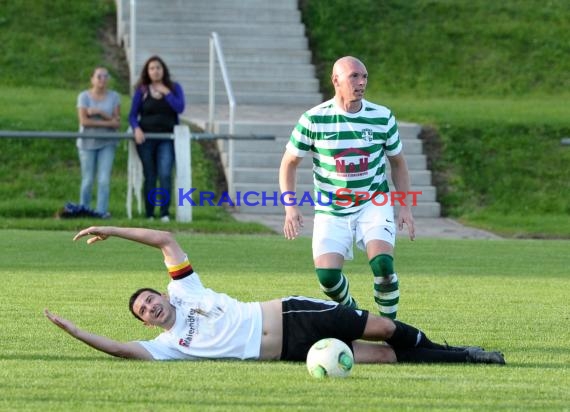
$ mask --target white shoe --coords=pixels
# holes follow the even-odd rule
[[[160,219],[161,222],[166,223],[170,222],[169,216],[167,215],[163,216]]]

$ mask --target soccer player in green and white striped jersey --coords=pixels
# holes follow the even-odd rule
[[[366,251],[374,278],[374,298],[381,315],[395,319],[399,300],[399,284],[393,262],[393,253],[397,226],[401,231],[405,222],[411,240],[416,236],[410,202],[405,197],[410,191],[410,181],[395,118],[388,108],[366,101],[364,96],[368,75],[365,65],[355,57],[345,56],[334,63],[331,79],[336,92],[333,98],[309,110],[302,115],[291,135],[280,168],[280,188],[284,196],[286,214],[284,228],[285,238],[292,239],[299,235],[304,219],[295,202],[295,184],[297,167],[307,153],[312,152],[313,166],[315,214],[312,248],[317,277],[325,294],[335,301],[350,307],[357,307],[356,301],[349,292],[349,281],[342,271],[344,261],[353,258],[352,249],[354,240],[359,248]],[[392,179],[399,197],[403,202],[396,222],[386,174],[386,160],[390,163]]]

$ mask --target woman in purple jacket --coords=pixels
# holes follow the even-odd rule
[[[160,203],[160,219],[164,222],[169,222],[170,195],[172,191],[172,173],[174,162],[174,145],[172,139],[145,139],[145,133],[172,133],[175,125],[179,124],[179,114],[184,111],[185,101],[183,89],[179,84],[171,80],[168,68],[162,59],[158,56],[152,56],[145,63],[138,81],[136,85],[129,116],[129,122],[134,132],[137,151],[143,165],[145,208],[147,219],[154,219],[154,208],[157,203],[154,195],[149,201],[149,196],[156,188],[156,181],[158,177],[160,188],[164,191]]]

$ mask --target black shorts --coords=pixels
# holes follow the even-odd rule
[[[362,310],[357,310],[348,308],[335,302],[299,296],[293,296],[282,299],[283,327],[283,346],[280,360],[305,362],[308,351],[313,344],[323,338],[336,338],[346,343],[352,349],[352,341],[362,338],[369,312]]]

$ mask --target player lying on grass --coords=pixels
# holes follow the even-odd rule
[[[304,361],[311,345],[322,338],[333,337],[342,340],[352,348],[356,363],[437,362],[505,364],[502,353],[485,351],[478,347],[452,347],[431,342],[424,333],[407,324],[371,314],[364,310],[351,309],[331,301],[301,297],[290,297],[262,302],[242,302],[204,287],[183,251],[170,232],[138,228],[91,227],[79,232],[73,240],[91,236],[86,243],[91,244],[114,236],[158,248],[162,251],[171,280],[168,286],[168,296],[149,288],[140,289],[131,296],[129,304],[131,312],[145,324],[159,327],[165,330],[153,340],[123,343],[82,330],[69,321],[46,310],[47,318],[75,338],[98,350],[113,356],[145,360],[206,359],[226,359]]]

